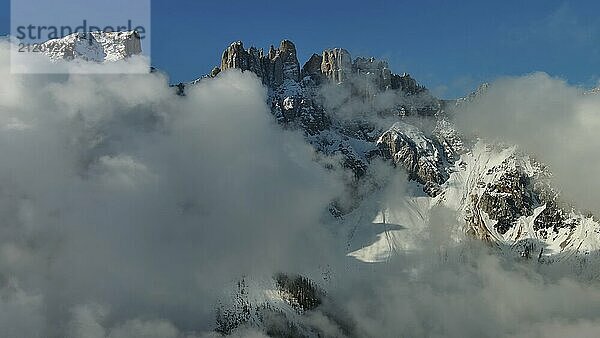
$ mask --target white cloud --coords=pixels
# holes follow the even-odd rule
[[[9,74],[7,44],[0,45],[0,82],[3,98],[0,108],[0,149],[3,159],[0,165],[0,278],[15,278],[26,294],[34,292],[43,321],[25,329],[63,337],[69,327],[79,336],[135,336],[130,333],[157,330],[167,337],[176,331],[202,331],[214,328],[214,306],[224,285],[245,274],[267,276],[292,265],[298,272],[314,268],[314,263],[328,258],[327,234],[320,221],[329,203],[342,188],[323,168],[313,161],[314,153],[299,134],[278,128],[265,103],[266,92],[254,74],[231,71],[189,89],[186,97],[178,97],[161,74],[121,75],[19,76]],[[85,306],[98,303],[107,305],[106,321]],[[7,320],[11,303],[3,303],[0,321]],[[158,318],[166,322],[142,322],[139,318]],[[28,128],[14,128],[16,122]]]
[[[493,83],[485,93],[456,113],[459,124],[466,133],[474,132],[483,137],[516,144],[549,166],[554,175],[554,181],[563,192],[567,200],[573,201],[579,207],[600,213],[600,184],[596,174],[600,171],[600,159],[597,154],[600,143],[600,137],[597,131],[600,126],[600,94],[585,94],[583,89],[570,86],[563,80],[551,77],[544,73],[535,73],[527,76],[501,79]]]

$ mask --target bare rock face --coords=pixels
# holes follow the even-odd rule
[[[264,58],[262,50],[258,52],[255,48],[251,48],[245,51],[242,41],[238,41],[233,43],[224,51],[221,62],[220,70],[225,70],[231,68],[236,68],[244,71],[248,70],[253,72],[260,77],[264,77],[264,68],[262,64]]]
[[[283,40],[277,50],[272,45],[267,56],[263,51],[252,47],[246,50],[241,41],[232,43],[224,52],[222,57],[220,70],[224,70],[232,68],[237,68],[243,71],[251,71],[261,78],[264,84],[272,88],[280,86],[287,80],[296,81],[300,81],[300,68],[294,44],[288,40]]]
[[[401,122],[397,122],[389,130],[382,134],[377,143],[381,156],[386,159],[390,159],[397,165],[405,168],[409,176],[409,179],[421,183],[425,192],[432,196],[438,195],[440,185],[448,179],[449,175],[446,169],[446,163],[447,159],[443,148],[437,140],[425,136],[417,127]]]
[[[353,64],[353,70],[357,75],[366,77],[366,79],[376,86],[376,90],[384,90],[392,88],[392,75],[387,62],[373,58],[369,58],[357,57]]]
[[[399,90],[408,95],[421,93],[427,91],[407,74],[401,75],[392,74],[387,62],[373,58],[358,57],[354,61],[349,52],[341,48],[326,49],[320,54],[313,54],[300,70],[297,58],[296,48],[292,42],[285,40],[280,43],[279,48],[271,46],[266,54],[253,47],[246,49],[240,41],[232,44],[224,51],[220,69],[236,68],[254,72],[269,89],[269,103],[273,114],[280,124],[290,127],[296,127],[303,130],[313,145],[327,155],[342,155],[344,167],[351,169],[358,178],[365,173],[371,158],[380,154],[409,170],[411,178],[423,184],[428,193],[435,194],[440,184],[447,180],[447,173],[441,169],[440,161],[453,160],[460,150],[456,135],[440,133],[440,137],[428,139],[427,149],[422,149],[401,131],[395,129],[396,133],[389,132],[378,144],[378,138],[384,130],[374,130],[369,126],[364,125],[346,128],[346,123],[336,123],[330,111],[326,111],[320,96],[321,85],[327,82],[347,86],[354,93],[367,100],[386,90]],[[416,115],[431,116],[441,109],[437,99],[431,98],[431,104],[425,102],[424,98],[419,97],[398,108],[406,111],[397,116]],[[363,147],[356,149],[353,145],[365,143]]]
[[[272,45],[266,54],[261,50],[252,47],[245,49],[241,41],[232,43],[223,53],[220,69],[222,71],[232,68],[253,72],[260,77],[265,85],[273,90],[287,82],[299,82],[307,77],[311,79],[313,84],[320,85],[325,79],[334,83],[341,83],[352,82],[351,78],[359,78],[370,85],[367,95],[376,95],[379,91],[392,90],[400,90],[409,95],[419,94],[425,92],[426,88],[419,85],[407,72],[401,75],[393,74],[390,70],[387,62],[373,58],[367,58],[359,57],[353,60],[349,52],[342,48],[325,49],[321,55],[313,54],[300,70],[295,44],[288,40],[283,40],[277,49]]]
[[[349,77],[352,72],[352,59],[350,54],[347,50],[340,48],[336,48],[323,51],[321,67],[321,72],[330,80],[338,83],[342,83]]]
[[[507,171],[496,181],[488,183],[479,201],[479,209],[487,213],[492,219],[497,221],[494,227],[499,234],[505,234],[515,223],[521,216],[532,216],[534,204],[536,200],[530,188],[531,180],[523,171],[516,169]]]
[[[392,89],[399,89],[408,94],[418,94],[427,90],[424,87],[419,85],[416,80],[411,77],[407,72],[401,75],[393,74],[391,80],[391,85]]]
[[[281,79],[282,81],[287,80],[300,81],[300,68],[299,63],[297,58],[296,47],[291,41],[287,40],[283,40],[280,45],[279,49],[276,51],[274,56],[271,60],[276,60],[280,59],[282,64],[281,73],[281,77],[277,76],[277,80]],[[279,68],[273,70],[278,72]]]
[[[320,81],[323,75],[321,71],[321,65],[323,61],[323,57],[317,54],[313,54],[310,58],[305,64],[302,68],[301,75],[302,78],[310,77],[317,82],[321,82]]]

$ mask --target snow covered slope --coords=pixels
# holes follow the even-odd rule
[[[80,33],[74,33],[63,38],[50,40],[40,45],[41,51],[54,60],[71,60],[78,59],[88,61],[101,62],[109,62],[121,60],[141,53],[141,43],[139,34],[133,30],[126,32],[102,32]]]
[[[480,141],[468,153],[463,155],[455,171],[444,185],[443,192],[435,198],[437,202],[457,211],[460,218],[465,220],[466,231],[476,237],[516,249],[525,258],[552,256],[555,260],[576,254],[588,254],[600,249],[600,225],[591,217],[560,201],[560,195],[547,184],[547,170],[526,155],[519,152],[515,146],[488,145]]]

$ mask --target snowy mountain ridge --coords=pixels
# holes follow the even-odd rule
[[[82,60],[102,63],[122,60],[134,55],[142,53],[140,35],[134,31],[127,31],[125,32],[98,32],[74,33],[62,38],[50,40],[40,44],[40,49],[42,53],[54,60],[74,60],[78,59]]]

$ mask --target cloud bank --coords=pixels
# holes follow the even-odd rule
[[[214,306],[224,285],[244,275],[269,275],[292,267],[299,272],[314,268],[314,261],[326,262],[331,246],[319,243],[329,241],[321,221],[329,203],[341,189],[334,178],[313,160],[314,154],[300,135],[278,128],[265,103],[266,92],[254,74],[231,71],[190,89],[186,97],[177,97],[162,74],[132,75],[10,76],[7,44],[0,45],[0,152],[3,158],[0,165],[0,291],[4,295],[0,301],[0,336],[22,336],[133,337],[148,332],[158,337],[172,337],[184,332],[200,332],[214,328]],[[116,66],[131,67],[127,62]]]
[[[387,337],[407,336],[452,337],[477,336],[590,336],[600,327],[600,294],[596,284],[564,275],[562,267],[547,267],[497,258],[489,249],[468,241],[458,244],[450,240],[448,228],[457,219],[446,210],[438,210],[429,217],[429,233],[414,252],[403,252],[386,264],[361,264],[341,257],[345,249],[343,239],[333,237],[326,211],[328,203],[343,193],[342,178],[313,161],[316,156],[300,135],[277,127],[265,103],[265,90],[253,74],[228,71],[188,89],[186,97],[177,97],[162,74],[134,75],[10,76],[7,44],[0,43],[0,284],[0,337],[201,337],[214,328],[214,310],[225,286],[241,276],[269,276],[283,270],[310,276],[321,266],[331,266],[334,274],[324,305],[306,316],[306,320],[330,336]],[[477,130],[524,144],[552,166],[560,183],[568,171],[585,178],[595,167],[597,159],[583,158],[590,167],[559,166],[591,149],[596,97],[587,96],[557,80],[538,74],[522,79],[512,79],[493,85],[502,89],[470,107],[465,117]],[[405,193],[405,183],[385,185],[387,178],[395,182],[404,174],[380,168],[372,179],[388,187],[382,205],[397,204]],[[347,101],[348,93],[336,91],[329,99],[352,117],[368,108]],[[587,201],[594,199],[593,181],[572,185],[565,181],[565,190],[588,191]],[[238,337],[265,337],[258,329],[236,331]],[[394,97],[377,104],[385,109],[398,103]],[[131,67],[125,62],[114,67]]]
[[[471,103],[464,106],[456,113],[458,124],[467,133],[474,132],[482,137],[518,145],[544,163],[548,165],[554,176],[554,182],[562,191],[567,200],[572,201],[579,207],[600,213],[600,182],[596,174],[600,171],[600,159],[597,155],[600,144],[600,135],[597,131],[600,127],[600,95],[587,93],[581,88],[570,86],[563,80],[551,77],[544,73],[535,73],[521,77],[504,78],[492,83],[488,89]]]

